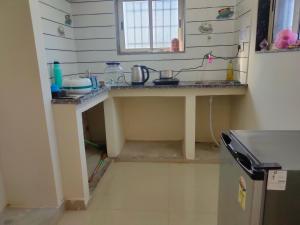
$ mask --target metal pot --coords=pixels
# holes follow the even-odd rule
[[[160,71],[160,79],[173,79],[173,71],[171,70],[164,70]]]

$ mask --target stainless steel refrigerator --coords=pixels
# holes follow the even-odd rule
[[[229,131],[222,134],[219,194],[218,225],[300,225],[300,131]]]

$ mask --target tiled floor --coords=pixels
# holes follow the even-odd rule
[[[58,225],[197,225],[216,225],[217,215],[218,181],[218,165],[200,164],[179,164],[157,163],[135,163],[120,162],[113,163],[95,190],[94,197],[88,210],[79,212],[66,212]]]
[[[0,225],[55,225],[60,217],[63,211],[62,209],[23,209],[7,208],[1,213],[0,214]]]
[[[183,145],[181,141],[127,141],[120,155],[116,160],[123,162],[187,162],[184,158],[183,151],[182,149]],[[192,162],[207,163],[219,163],[219,149],[215,147],[213,143],[196,143],[196,158]]]

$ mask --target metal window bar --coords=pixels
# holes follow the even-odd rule
[[[153,0],[148,0],[149,8],[149,23],[150,39],[150,49],[152,52],[153,48]],[[156,18],[156,13],[155,15],[155,20]]]
[[[172,13],[172,2],[173,1],[169,0],[169,15],[170,15],[169,19],[170,23],[169,32],[169,40],[173,39],[172,38],[172,26],[171,28],[172,24],[172,15],[171,17]]]

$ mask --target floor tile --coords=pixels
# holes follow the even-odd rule
[[[187,164],[189,165],[181,164],[175,164],[170,166],[170,186],[169,193],[170,211],[187,211],[191,212],[212,213],[217,213],[218,189],[218,165],[209,165]]]
[[[67,212],[59,223],[58,225],[168,225],[168,213],[148,212],[138,212],[124,211],[112,210],[110,211],[101,211],[93,212],[95,211],[77,212]]]
[[[215,214],[205,214],[193,213],[183,212],[181,213],[171,213],[169,217],[169,225],[217,225],[217,215]]]
[[[119,209],[162,211],[168,211],[168,165],[164,164],[157,164],[147,163],[143,164],[139,163],[116,163],[112,169],[113,176],[109,179],[105,180],[108,182],[101,183],[97,191],[95,191],[95,198],[91,205],[91,208],[100,209],[105,210],[103,209],[121,210]]]
[[[187,164],[153,163],[143,163],[113,162],[94,192],[93,198],[87,211],[79,212],[66,212],[58,225],[164,225],[216,225],[217,215],[218,183],[218,172],[219,168],[217,164]]]

